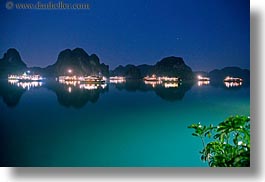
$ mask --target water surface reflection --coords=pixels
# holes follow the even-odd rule
[[[80,108],[84,106],[88,102],[95,103],[99,100],[100,94],[104,93],[108,91],[108,87],[107,84],[95,84],[89,83],[91,84],[83,83],[77,83],[73,82],[73,83],[68,82],[66,83],[50,82],[46,84],[46,88],[53,91],[56,94],[58,102],[63,106],[70,107]]]
[[[211,82],[207,81],[189,82],[165,82],[153,81],[131,80],[113,82],[105,83],[88,83],[77,81],[70,81],[58,82],[54,81],[38,82],[26,82],[12,81],[2,80],[0,83],[0,97],[2,97],[5,104],[9,107],[14,107],[18,104],[21,97],[25,92],[33,89],[40,88],[45,88],[50,90],[56,94],[58,102],[61,105],[67,107],[82,108],[87,102],[96,103],[99,99],[101,94],[105,93],[109,91],[109,85],[115,89],[122,91],[133,92],[139,91],[140,92],[153,92],[159,97],[164,100],[173,102],[175,101],[182,100],[187,92],[195,85],[199,87],[207,86],[220,87],[226,89],[230,89],[234,90],[239,89],[242,87],[249,87],[249,84],[240,82],[241,83],[235,83],[231,82],[227,83],[221,82]]]
[[[37,81],[30,81],[24,82],[23,80],[23,82],[16,80],[8,80],[8,83],[12,85],[14,85],[18,87],[20,87],[24,89],[30,90],[32,88],[41,87],[43,84],[43,82]]]
[[[116,89],[121,90],[125,90],[131,92],[139,91],[143,92],[152,91],[156,93],[156,95],[165,100],[170,101],[175,101],[183,99],[185,95],[185,93],[191,89],[193,85],[193,82],[170,82],[150,81],[135,81],[130,80],[132,81],[126,81],[125,83],[113,84]]]
[[[26,91],[26,90],[21,87],[15,86],[9,83],[5,80],[6,81],[0,81],[0,97],[2,97],[4,103],[9,107],[14,107],[18,104],[21,97]]]

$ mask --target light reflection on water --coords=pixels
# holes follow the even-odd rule
[[[37,81],[23,82],[16,80],[8,80],[8,83],[12,85],[17,85],[15,86],[20,87],[24,89],[30,90],[31,88],[40,87],[43,85],[43,82]]]
[[[59,83],[62,84],[69,86],[73,86],[81,89],[91,90],[104,89],[108,86],[107,85],[106,83],[89,83],[78,81],[71,81],[59,80]],[[71,92],[72,88],[73,87],[68,87],[68,92]]]
[[[80,89],[93,90],[101,88],[104,89],[107,87],[107,84],[80,84],[79,87]]]
[[[12,80],[7,81],[9,82],[0,82],[0,86],[2,91],[1,95],[4,99],[4,102],[8,105],[12,104],[14,107],[19,101],[21,96],[27,91],[34,88],[44,87],[56,93],[60,104],[65,103],[72,105],[71,102],[75,105],[79,102],[83,105],[88,101],[97,102],[102,94],[108,91],[109,84],[110,85],[119,90],[131,91],[150,92],[154,92],[156,96],[160,97],[161,99],[173,102],[175,101],[182,100],[187,92],[196,84],[199,88],[211,85],[210,81],[198,81],[197,84],[192,82],[172,82],[150,81],[140,81],[112,82],[96,83],[92,83],[77,81],[63,81],[55,82],[57,81],[38,82],[34,81],[30,82],[24,82]],[[223,82],[218,85],[213,85],[211,86],[218,87],[222,87],[228,89],[233,89],[243,87],[242,82]]]
[[[166,88],[175,88],[179,87],[180,83],[178,82],[171,82],[173,83],[168,82],[170,83],[165,83],[162,85]]]
[[[41,89],[32,89],[28,90],[5,82],[4,84],[0,83],[0,94],[4,102],[11,104],[20,100],[15,109],[10,109],[0,100],[1,111],[0,132],[2,136],[0,163],[4,165],[36,166],[143,166],[207,166],[201,162],[199,152],[202,148],[200,141],[191,135],[192,131],[186,127],[192,123],[201,122],[207,125],[211,123],[216,124],[232,114],[249,114],[249,87],[242,86],[238,89],[226,88],[223,82],[218,86],[199,87],[196,83],[183,83],[177,87],[165,88],[161,83],[154,88],[141,82],[129,82],[116,84],[112,83],[105,87],[93,85],[93,90],[80,88],[81,84],[61,84],[57,82],[46,82]]]
[[[150,85],[154,88],[160,86],[160,87],[169,88],[178,88],[181,84],[181,82],[164,82],[159,80],[155,81],[144,80],[144,84],[146,85]]]
[[[242,86],[243,82],[224,82],[225,86],[228,88],[234,87],[238,87]]]
[[[150,85],[154,88],[157,86],[162,84],[162,81],[149,81],[145,80],[144,82],[146,85]]]

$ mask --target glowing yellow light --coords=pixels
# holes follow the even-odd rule
[[[238,87],[242,85],[243,81],[243,79],[241,78],[236,78],[228,76],[224,79],[224,83],[227,88],[234,87]]]
[[[101,84],[101,86],[104,90],[107,86],[106,82],[105,84]]]
[[[166,82],[178,82],[179,80],[179,78],[177,77],[168,77],[164,76],[162,77],[158,77],[159,80]]]
[[[8,80],[8,84],[9,82],[12,86],[13,85],[18,82],[20,81],[16,80],[10,79],[12,80]]]
[[[144,77],[144,80],[147,81],[158,81],[158,77],[157,79],[156,75],[152,75],[151,77],[149,76]]]
[[[243,82],[243,79],[241,78],[236,78],[228,76],[224,79],[224,82]]]
[[[80,87],[81,89],[92,90],[98,89],[98,86],[95,84],[81,84]]]
[[[197,78],[199,81],[210,81],[210,78],[208,77],[204,77],[200,75],[198,75]]]
[[[21,88],[29,90],[31,88],[37,87],[41,87],[43,83],[41,82],[32,81],[28,82],[20,82],[17,80],[8,80],[8,83],[12,84],[10,85],[15,85],[15,83],[17,87],[23,87]]]
[[[25,73],[21,75],[10,75],[8,76],[8,80],[15,80],[30,81],[41,81],[45,79],[41,76],[39,75],[28,75]]]
[[[238,87],[242,85],[242,82],[224,82],[226,87],[229,88],[234,87]]]
[[[150,85],[154,88],[158,85],[163,83],[160,81],[146,81],[145,79],[144,83],[148,85]]]
[[[180,85],[177,83],[165,83],[164,86],[166,88],[176,88]]]
[[[57,80],[59,81],[59,83],[75,87],[76,88],[89,90],[98,89],[99,87],[104,88],[106,87],[105,81],[103,80],[107,79],[105,77],[95,76],[78,76],[75,75],[71,76],[59,76]],[[68,92],[71,93],[72,91],[72,87],[68,87]]]
[[[209,85],[210,83],[210,81],[199,81],[197,82],[198,86]]]
[[[126,78],[121,76],[117,76],[113,77],[109,77],[109,82],[112,83],[116,83],[114,84],[126,82]]]

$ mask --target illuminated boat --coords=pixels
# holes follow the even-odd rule
[[[87,76],[82,78],[84,79],[79,81],[83,82],[96,83],[105,83],[106,79],[105,81],[104,77],[98,76]]]
[[[152,75],[151,77],[149,76],[144,77],[144,81],[149,81],[154,82],[159,81],[158,77],[155,76],[157,75]]]
[[[112,77],[109,77],[110,80],[125,80],[125,77],[121,76],[116,76]]]
[[[171,82],[169,83],[180,82],[181,81],[180,78],[176,77],[170,77],[164,76],[162,77],[158,77],[159,80],[163,82]]]
[[[115,76],[113,77],[109,77],[109,82],[112,83],[121,83],[126,82],[126,78],[121,76]]]
[[[243,82],[243,79],[242,78],[238,78],[227,76],[224,80],[224,82],[237,82],[235,83]]]
[[[45,79],[42,76],[38,75],[30,75],[26,73],[21,74],[23,75],[10,75],[8,76],[8,80],[18,81],[21,82],[37,82],[42,81]]]
[[[210,81],[210,78],[209,77],[205,77],[198,75],[198,78],[197,76],[198,81]]]
[[[82,76],[59,76],[59,82],[75,82],[73,81],[79,82],[94,83],[105,83],[106,79],[105,77],[97,76],[84,76],[86,77]]]
[[[176,77],[169,77],[165,76],[157,77],[154,75],[150,76],[152,77],[148,76],[144,77],[144,81],[146,85],[147,84],[155,85],[165,83],[163,84],[168,83],[178,83],[182,80],[180,78]],[[176,86],[176,84],[175,84],[169,86],[173,87],[173,85],[174,85],[175,88]]]

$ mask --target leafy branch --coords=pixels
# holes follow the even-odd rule
[[[232,116],[227,119],[216,126],[210,125],[208,126],[204,126],[199,123],[188,126],[188,128],[193,128],[194,130],[193,136],[199,137],[203,146],[203,150],[199,153],[201,153],[201,160],[207,162],[209,166],[214,167],[245,167],[250,166],[250,118],[246,116]],[[206,144],[205,138],[209,138],[210,142]]]

